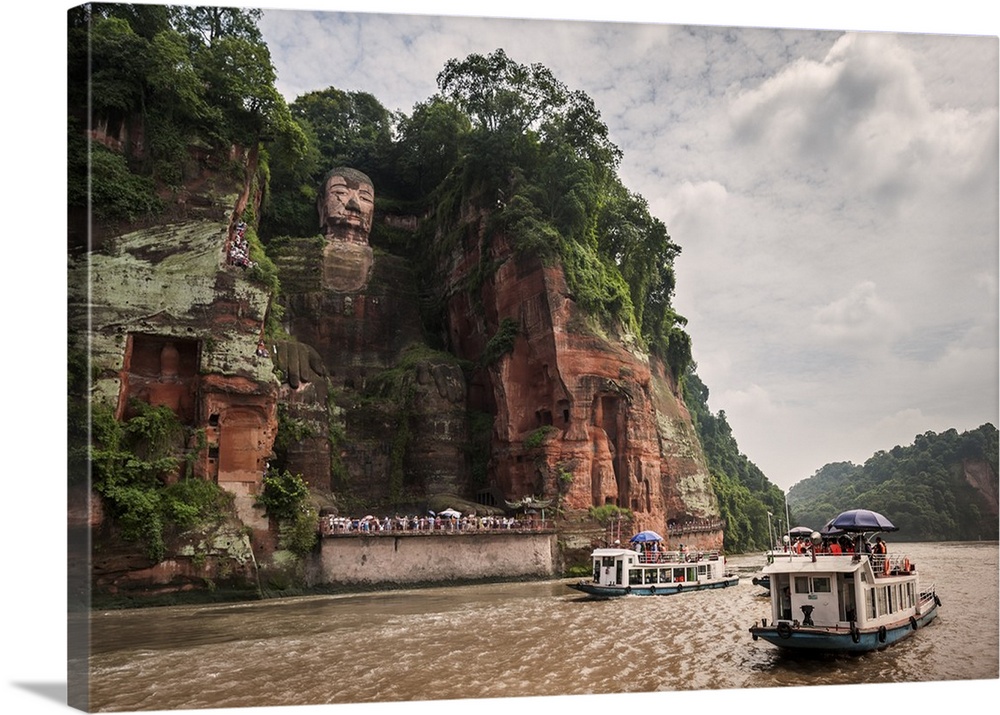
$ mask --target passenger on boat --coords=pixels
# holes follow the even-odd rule
[[[876,556],[877,555],[885,556],[887,552],[887,546],[885,542],[880,537],[876,537],[873,552]]]
[[[842,553],[841,547],[838,541],[835,540],[830,543],[829,549],[829,553],[832,554],[838,555]]]

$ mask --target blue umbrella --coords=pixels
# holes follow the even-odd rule
[[[638,533],[630,539],[630,543],[645,542],[663,541],[663,537],[654,531],[650,531],[646,530]]]
[[[847,532],[894,531],[899,530],[887,518],[876,512],[863,509],[854,509],[842,513],[833,519],[827,526]]]

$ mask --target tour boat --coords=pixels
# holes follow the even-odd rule
[[[669,595],[712,588],[723,588],[738,584],[739,577],[726,571],[725,557],[717,551],[664,550],[658,547],[653,548],[639,540],[639,550],[617,547],[595,549],[592,553],[593,576],[591,580],[583,580],[568,585],[593,597],[611,597],[629,595]]]
[[[762,572],[770,581],[771,618],[763,618],[749,629],[753,640],[762,639],[780,648],[800,651],[863,652],[880,650],[915,633],[933,620],[941,603],[933,585],[921,589],[916,566],[905,554],[868,552],[864,533],[895,530],[889,521],[875,512],[867,512],[875,517],[863,517],[858,526],[841,529],[848,552],[834,547],[833,552],[823,547],[823,538],[818,532],[813,535],[812,548],[806,553],[774,552]],[[840,517],[865,510],[851,510]],[[828,534],[827,543],[834,543]]]

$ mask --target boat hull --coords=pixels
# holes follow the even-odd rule
[[[754,640],[761,639],[783,649],[804,651],[848,653],[860,653],[880,650],[908,637],[931,622],[938,615],[936,602],[923,614],[892,625],[875,628],[856,629],[812,627],[783,623],[768,626],[756,625],[749,629]]]
[[[673,595],[677,593],[729,587],[737,585],[739,581],[738,575],[712,581],[667,583],[629,586],[607,586],[585,581],[569,584],[569,587],[595,597],[606,598],[632,595],[639,596],[656,596]]]

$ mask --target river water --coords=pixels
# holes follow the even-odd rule
[[[985,680],[1000,678],[1000,627],[998,623],[998,543],[892,544],[892,552],[906,552],[919,569],[922,586],[935,585],[942,604],[936,621],[886,651],[859,656],[788,656],[763,641],[752,641],[747,628],[770,613],[767,599],[751,579],[765,563],[762,554],[729,557],[729,567],[742,575],[739,586],[672,596],[588,600],[565,585],[577,579],[404,590],[358,595],[315,596],[225,605],[168,607],[121,611],[96,611],[92,614],[91,711],[129,711],[509,698],[541,696],[763,688],[785,686]]]

